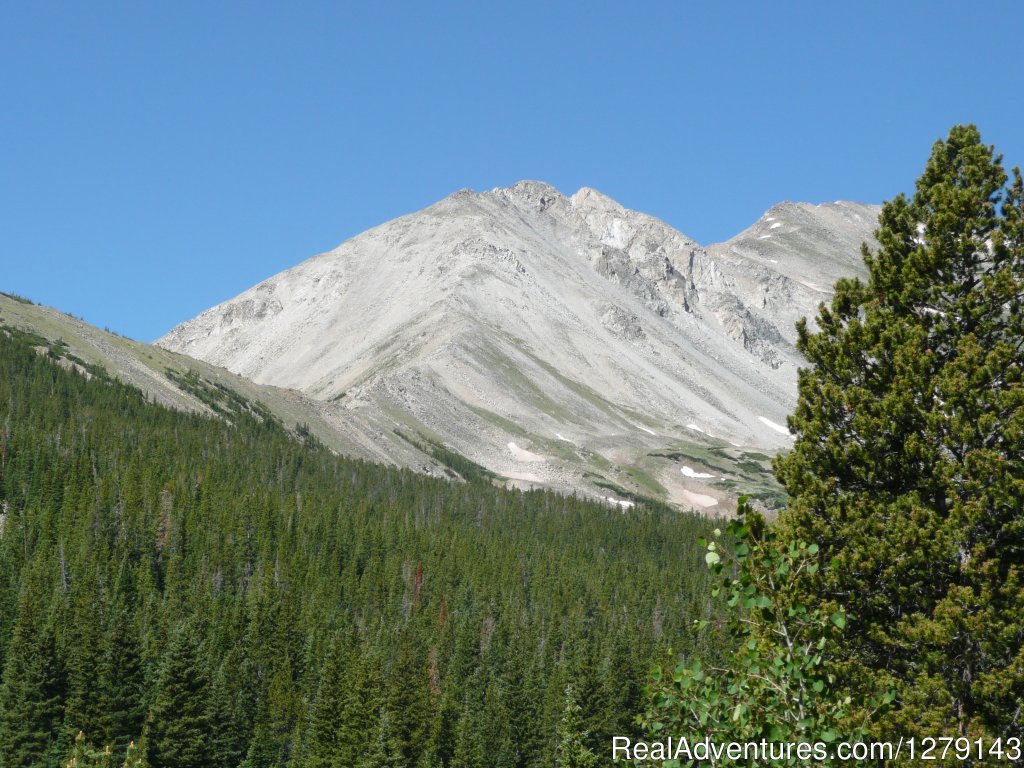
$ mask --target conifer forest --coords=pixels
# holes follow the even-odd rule
[[[552,766],[563,743],[597,752],[612,733],[633,733],[649,662],[667,649],[698,651],[688,626],[708,609],[706,574],[696,540],[711,527],[698,517],[656,507],[624,515],[620,510],[550,493],[497,490],[487,481],[456,483],[337,457],[307,437],[291,435],[260,408],[236,402],[229,421],[188,415],[148,403],[142,393],[94,371],[72,372],[38,351],[41,341],[9,328],[0,334],[0,556],[0,763],[9,768],[92,764],[109,747],[120,767],[130,743],[142,764],[184,768],[365,765]]]

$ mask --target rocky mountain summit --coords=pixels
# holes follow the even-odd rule
[[[528,181],[486,192],[460,191],[424,210],[383,224],[273,277],[168,332],[156,345],[223,367],[259,384],[298,390],[356,453],[431,470],[421,457],[449,450],[509,482],[591,492],[626,505],[633,496],[654,496],[685,506],[711,508],[743,489],[773,493],[764,469],[768,455],[790,444],[784,420],[796,401],[795,321],[814,312],[838,277],[861,274],[860,243],[872,238],[878,207],[852,203],[776,205],[750,228],[728,242],[704,247],[654,217],[630,210],[590,188],[568,196],[543,183]]]

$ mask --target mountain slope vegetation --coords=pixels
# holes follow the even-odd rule
[[[40,338],[8,326],[0,334],[0,763],[10,768],[53,767],[69,755],[109,745],[120,755],[133,740],[152,768],[360,765],[550,766],[562,741],[596,750],[611,733],[632,732],[646,664],[668,647],[704,655],[687,627],[707,612],[707,581],[695,541],[710,525],[698,517],[651,505],[622,510],[548,492],[497,489],[485,478],[459,484],[335,455],[310,435],[295,437],[264,409],[239,397],[222,402],[227,418],[170,410],[93,366],[72,366]],[[575,734],[565,733],[563,714],[576,708]]]

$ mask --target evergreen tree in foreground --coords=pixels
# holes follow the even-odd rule
[[[799,346],[812,365],[800,373],[798,407],[788,426],[797,436],[793,451],[776,459],[776,473],[792,498],[775,527],[745,509],[729,527],[730,547],[709,546],[706,563],[725,580],[712,593],[727,596],[727,627],[738,651],[718,665],[683,662],[670,674],[656,668],[644,724],[653,738],[669,734],[713,735],[715,741],[827,742],[914,736],[982,738],[987,751],[998,738],[1021,736],[1024,705],[1024,350],[1024,187],[1018,169],[1010,185],[999,159],[971,126],[959,126],[935,146],[913,198],[898,197],[881,210],[877,253],[863,248],[870,279],[839,281],[831,307],[821,307],[815,332],[799,324]],[[974,752],[960,765],[1002,765],[1005,754]],[[780,760],[769,765],[827,765],[827,760]]]
[[[796,435],[794,450],[776,461],[776,473],[792,499],[779,524],[787,536],[820,546],[818,578],[789,585],[795,599],[829,610],[847,605],[853,618],[841,646],[846,686],[874,685],[893,675],[898,683],[898,706],[885,728],[918,735],[1021,736],[1024,699],[1024,390],[1024,188],[1017,168],[1009,185],[1001,162],[972,126],[957,126],[934,149],[912,197],[899,196],[881,210],[877,252],[864,247],[868,281],[840,280],[830,307],[821,307],[815,332],[801,322],[798,345],[812,365],[800,373],[798,406],[789,426]]]

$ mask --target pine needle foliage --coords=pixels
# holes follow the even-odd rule
[[[792,452],[776,461],[776,473],[792,498],[780,524],[788,535],[819,544],[821,579],[799,597],[819,605],[848,605],[853,615],[843,649],[848,683],[894,677],[898,682],[899,705],[887,725],[906,734],[1002,737],[1022,735],[1024,694],[1024,389],[1024,189],[1019,168],[1010,182],[1000,159],[973,126],[958,126],[934,146],[913,197],[900,196],[885,205],[879,219],[878,250],[863,249],[869,279],[840,281],[831,305],[820,310],[816,330],[802,322],[798,346],[812,364],[800,376],[798,406],[789,426],[797,436]]]

